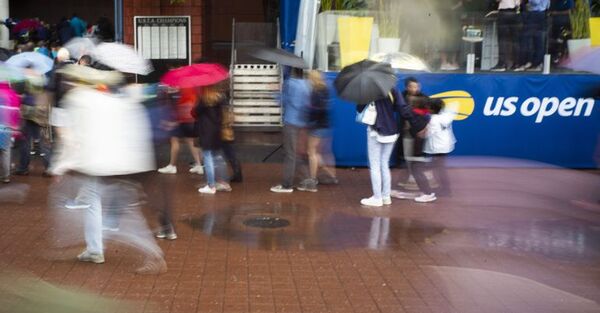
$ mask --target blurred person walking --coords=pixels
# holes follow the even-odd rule
[[[73,171],[80,179],[78,196],[85,205],[84,225],[86,249],[78,256],[78,260],[83,262],[104,263],[104,238],[116,240],[137,248],[143,252],[146,258],[144,264],[135,271],[142,274],[152,274],[167,271],[162,251],[157,245],[141,213],[137,184],[131,181],[130,175],[155,170],[155,164],[151,143],[152,135],[146,110],[135,98],[126,92],[119,92],[120,80],[119,73],[111,71],[101,71],[86,67],[72,66],[63,72],[75,81],[86,81],[92,85],[78,86],[67,93],[63,100],[65,115],[62,139],[52,167],[52,174],[63,175]],[[119,212],[108,211],[104,222],[103,209],[113,209]],[[103,228],[109,231],[103,236]]]
[[[222,138],[223,112],[223,107],[228,105],[228,100],[220,85],[216,84],[199,88],[200,92],[194,114],[197,119],[197,123],[199,131],[198,143],[202,150],[205,168],[206,184],[197,191],[204,194],[214,194],[218,191],[231,191],[231,187],[227,181],[225,164],[222,154],[223,143]]]
[[[398,183],[398,186],[408,189],[412,189],[416,190],[418,187],[412,173],[412,163],[413,163],[415,139],[411,133],[409,125],[406,123],[406,119],[399,115],[397,119],[401,136],[400,140],[397,141],[397,163],[400,164],[405,163],[406,167],[406,176],[403,176]],[[408,105],[412,107],[415,103],[417,101],[428,98],[428,96],[422,92],[420,83],[416,78],[411,76],[406,78],[404,82],[405,89],[402,93],[403,98]]]
[[[27,69],[28,74],[25,84],[25,91],[22,98],[21,112],[22,122],[22,135],[18,141],[19,162],[14,174],[24,176],[29,174],[30,163],[32,154],[36,154],[42,157],[44,169],[48,168],[48,160],[49,154],[48,147],[51,135],[48,128],[50,116],[49,99],[44,90],[46,83],[46,77],[31,69]]]
[[[11,154],[12,138],[18,131],[20,123],[20,97],[15,91],[11,89],[8,82],[0,82],[0,178],[3,183],[10,183],[11,159]]]
[[[283,87],[281,100],[283,109],[283,147],[284,153],[283,176],[281,184],[271,187],[270,190],[276,193],[292,193],[296,171],[298,140],[300,132],[306,125],[307,112],[310,104],[311,92],[311,88],[310,84],[303,76],[303,70],[299,68],[291,68],[291,73],[289,78],[285,80]]]
[[[416,136],[423,141],[422,149],[419,154],[423,159],[421,162],[414,162],[413,169],[413,173],[420,191],[420,194],[409,193],[397,191],[392,192],[393,197],[401,199],[413,199],[417,202],[432,202],[437,200],[437,196],[448,196],[450,193],[450,183],[445,166],[446,155],[453,151],[456,140],[452,130],[452,124],[453,120],[456,115],[456,108],[444,108],[444,102],[440,99],[433,98],[426,101],[426,106],[432,114],[421,122],[428,121],[422,131]],[[425,173],[429,169],[433,170],[433,176],[438,185],[438,187],[435,193]]]
[[[232,175],[230,181],[238,183],[243,181],[243,179],[241,163],[237,157],[234,143],[235,139],[235,135],[233,127],[235,116],[228,98],[228,100],[222,102],[222,128],[221,133],[222,145],[222,149],[225,159],[232,169]],[[219,86],[228,86],[227,82],[223,82]],[[224,95],[228,96],[229,92],[224,92]]]
[[[169,174],[177,174],[177,159],[179,152],[181,139],[187,145],[193,157],[195,163],[189,171],[190,173],[203,174],[204,172],[200,158],[201,151],[193,144],[197,137],[197,131],[194,118],[192,114],[194,107],[197,103],[197,91],[193,88],[181,88],[179,92],[179,98],[176,103],[175,108],[175,124],[170,141],[171,145],[170,152],[170,160],[168,165],[158,169],[158,173]]]
[[[329,148],[331,137],[331,133],[329,117],[329,109],[330,97],[327,85],[319,71],[313,70],[309,72],[308,76],[312,89],[310,105],[308,112],[307,130],[308,134],[307,151],[309,163],[309,177],[300,183],[297,189],[302,191],[317,192],[317,184],[323,182],[337,184],[338,182],[334,166],[334,160]],[[317,180],[318,169],[321,168],[329,175],[321,181]]]

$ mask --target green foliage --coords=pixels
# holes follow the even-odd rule
[[[590,4],[589,0],[575,0],[575,5],[574,9],[570,13],[570,17],[572,32],[572,39],[581,39],[590,38],[590,27],[589,23],[590,15]]]
[[[342,11],[355,10],[361,10],[367,8],[367,4],[365,0],[321,0],[321,11],[338,10]]]
[[[376,15],[376,22],[379,28],[380,37],[395,38],[400,38],[400,26],[401,22],[402,2],[401,0],[375,0],[373,4]]]
[[[187,1],[185,0],[170,0],[170,4],[183,4]]]

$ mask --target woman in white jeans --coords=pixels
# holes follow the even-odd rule
[[[389,166],[389,162],[395,143],[399,136],[399,130],[395,116],[395,112],[399,113],[401,117],[406,119],[412,124],[412,113],[409,106],[405,103],[403,97],[399,96],[396,90],[392,89],[387,96],[374,102],[377,114],[375,124],[367,126],[367,141],[369,164],[373,195],[371,197],[362,199],[361,204],[367,206],[373,206],[378,207],[391,204],[391,175]],[[358,105],[356,110],[361,113],[367,105]]]

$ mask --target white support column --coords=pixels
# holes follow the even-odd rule
[[[0,47],[9,49],[9,31],[7,27],[3,25],[0,25]],[[0,19],[3,23],[9,16],[9,0],[0,0]]]

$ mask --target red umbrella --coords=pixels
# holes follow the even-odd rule
[[[201,63],[175,69],[168,72],[161,78],[161,83],[174,87],[185,88],[189,88],[212,85],[229,78],[229,74],[228,70],[219,64],[209,63]]]

